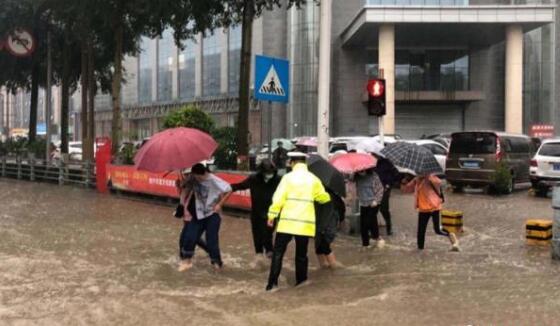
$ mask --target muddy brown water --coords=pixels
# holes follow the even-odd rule
[[[268,266],[255,266],[248,220],[225,216],[221,231],[221,243],[226,269],[219,273],[214,272],[204,254],[198,253],[193,270],[182,274],[176,271],[177,238],[182,224],[171,216],[173,207],[99,194],[89,190],[0,179],[0,325],[343,325],[558,325],[560,314],[560,265],[551,261],[549,249],[527,247],[524,243],[524,220],[530,217],[551,218],[550,200],[530,197],[524,189],[511,196],[498,198],[477,194],[448,195],[447,207],[464,210],[466,230],[461,238],[462,252],[452,253],[446,240],[428,230],[425,252],[415,250],[416,217],[410,197],[396,193],[392,201],[396,235],[388,239],[386,248],[361,252],[359,238],[341,235],[335,243],[335,252],[345,267],[334,271],[320,270],[311,254],[310,285],[293,289],[294,277],[293,250],[288,251],[278,292],[271,294],[264,292]]]

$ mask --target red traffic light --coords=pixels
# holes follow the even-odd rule
[[[385,80],[381,79],[372,79],[374,80],[369,80],[367,86],[367,90],[370,96],[375,98],[379,98],[384,96],[385,94]]]

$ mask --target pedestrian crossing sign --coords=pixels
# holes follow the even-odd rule
[[[289,61],[284,59],[262,56],[257,55],[255,63],[255,99],[265,101],[271,101],[287,103],[289,100]]]

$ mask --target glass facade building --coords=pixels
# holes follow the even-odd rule
[[[190,99],[194,98],[195,94],[196,58],[196,49],[197,43],[193,40],[187,40],[185,44],[184,50],[179,54],[179,69],[178,78],[179,98],[184,99]]]
[[[315,5],[306,5],[300,10],[292,9],[290,12],[290,34],[289,51],[291,63],[291,94],[289,116],[291,136],[314,135],[317,131],[318,80],[319,56],[319,36],[320,8]]]
[[[241,50],[242,30],[241,26],[236,26],[229,29],[229,37],[228,41],[229,47],[229,65],[228,63],[229,72],[228,76],[229,84],[228,91],[230,95],[235,96],[238,94],[239,90],[240,67],[241,57]]]
[[[166,102],[172,100],[172,87],[173,79],[172,68],[175,63],[174,60],[175,60],[173,52],[175,49],[174,42],[173,31],[168,29],[163,34],[158,43],[158,79],[157,77],[158,85],[158,92],[157,97],[158,101],[162,101]]]
[[[524,39],[524,73],[523,94],[524,120],[525,124],[524,128],[527,133],[531,124],[536,124],[547,123],[554,120],[554,97],[555,81],[554,74],[555,60],[554,29],[552,25],[549,25],[525,34]]]
[[[142,48],[139,56],[139,60],[138,67],[139,65],[138,78],[138,101],[141,103],[149,103],[153,101],[152,92],[153,63],[155,62],[155,52],[153,46],[153,40],[152,40],[143,36],[142,41]]]
[[[464,91],[469,90],[469,60],[468,51],[464,50],[442,49],[397,49],[395,61],[395,87],[397,91]],[[368,51],[368,58],[372,58],[372,63],[366,65],[366,73],[370,78],[378,77],[378,64],[376,59],[378,56],[378,51]]]
[[[203,83],[203,96],[216,96],[220,94],[221,90],[221,56],[222,46],[220,42],[219,30],[214,33],[206,36],[203,41]]]

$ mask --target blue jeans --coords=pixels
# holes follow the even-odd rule
[[[183,259],[189,259],[193,257],[196,244],[200,241],[201,237],[204,232],[206,233],[206,244],[211,261],[212,264],[216,264],[219,266],[223,266],[219,246],[219,232],[221,221],[220,215],[216,213],[201,220],[195,218],[190,222],[186,228],[183,240],[183,246],[181,251]]]
[[[186,259],[184,251],[185,247],[184,243],[187,235],[187,232],[190,222],[184,222],[184,225],[179,238],[179,254],[181,259]],[[197,242],[196,245],[202,249],[207,253],[208,253],[208,248],[205,241],[200,238]]]

